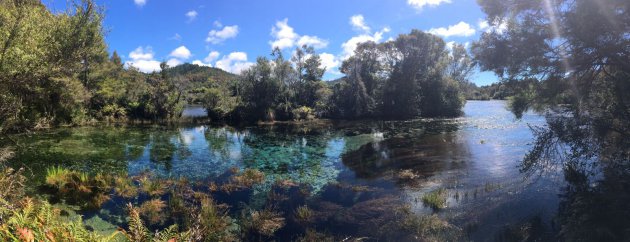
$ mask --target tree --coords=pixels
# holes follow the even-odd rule
[[[481,39],[473,45],[473,54],[483,70],[493,71],[505,79],[514,81],[535,80],[541,83],[540,89],[529,103],[533,105],[552,107],[562,104],[572,106],[574,111],[580,113],[587,110],[591,113],[596,110],[602,115],[630,120],[630,114],[627,78],[630,74],[630,56],[628,32],[630,32],[629,15],[630,2],[621,0],[601,1],[580,0],[576,1],[559,0],[534,1],[525,3],[513,0],[507,1],[486,0],[479,3],[488,15],[487,20],[494,25],[495,31],[484,33]],[[604,110],[598,107],[604,100],[612,104]],[[498,28],[499,24],[507,29]]]
[[[44,127],[51,123],[80,123],[88,117],[85,107],[90,95],[86,88],[86,84],[91,84],[88,76],[92,69],[91,63],[106,59],[101,23],[102,16],[99,8],[90,0],[70,2],[71,10],[61,14],[52,14],[38,1],[17,0],[0,2],[0,94],[1,98],[0,131],[17,130],[35,127]]]
[[[259,57],[256,64],[243,72],[241,79],[243,86],[243,98],[245,105],[244,109],[246,110],[245,118],[252,120],[275,120],[275,109],[279,99],[278,94],[281,89],[281,84],[278,79],[272,76],[273,68],[268,59],[264,57]]]
[[[365,117],[369,115],[373,108],[373,99],[368,93],[366,86],[362,78],[362,63],[358,58],[351,57],[349,60],[345,61],[342,69],[342,73],[346,74],[346,77],[335,94],[339,101],[338,111],[342,117],[349,118],[356,118]]]
[[[447,57],[446,75],[452,79],[462,84],[469,82],[469,80],[475,68],[475,64],[472,58],[469,54],[464,45],[455,43],[452,47],[451,52]]]
[[[558,239],[568,241],[613,241],[628,237],[628,213],[624,207],[629,201],[627,186],[630,177],[628,157],[630,146],[627,138],[630,134],[630,48],[630,2],[622,0],[592,1],[588,0],[501,1],[496,0],[479,1],[493,30],[484,34],[480,40],[473,44],[473,53],[482,70],[493,71],[502,77],[515,93],[510,100],[510,107],[517,116],[530,108],[547,111],[547,126],[533,129],[536,139],[531,150],[521,163],[521,170],[529,174],[562,168],[567,185],[563,189],[558,217],[560,231]]]
[[[433,91],[429,89],[423,90],[422,86],[428,87],[430,86],[420,84],[433,79],[440,78],[441,70],[437,65],[441,58],[446,54],[444,41],[436,36],[422,32],[414,29],[410,34],[404,35],[400,35],[393,43],[395,47],[398,58],[385,88],[383,95],[383,115],[388,118],[410,118],[421,115],[421,106],[420,102],[423,94],[427,94]]]

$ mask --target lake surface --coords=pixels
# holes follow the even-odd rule
[[[505,101],[469,101],[464,108],[465,116],[455,119],[430,119],[388,122],[322,122],[306,124],[260,126],[239,128],[207,125],[176,127],[155,126],[95,127],[65,128],[15,136],[20,146],[10,164],[16,167],[27,166],[33,194],[42,193],[37,188],[44,180],[47,168],[58,165],[80,171],[134,176],[147,171],[165,178],[185,178],[202,184],[224,180],[234,167],[256,169],[265,172],[265,181],[246,193],[216,194],[215,199],[230,206],[233,213],[244,207],[264,207],[274,183],[279,180],[288,180],[308,187],[309,193],[302,198],[314,209],[337,214],[315,225],[318,229],[334,234],[348,234],[358,237],[372,238],[366,221],[375,217],[379,218],[392,211],[374,211],[363,208],[372,204],[402,203],[418,214],[435,214],[463,230],[467,238],[477,241],[500,241],[519,224],[538,220],[543,233],[551,233],[553,218],[558,208],[558,192],[563,183],[562,177],[555,177],[553,171],[546,176],[530,177],[521,174],[518,167],[525,154],[532,148],[533,136],[530,126],[542,126],[546,124],[544,117],[533,113],[527,113],[518,121],[505,107]],[[114,199],[95,211],[76,210],[88,222],[96,220],[114,227],[123,225],[122,219],[113,215],[122,213],[125,202]],[[445,187],[448,192],[447,208],[436,211],[423,204],[420,199],[424,194]],[[295,239],[292,226],[286,226],[276,234],[280,240]],[[418,176],[413,179],[402,179],[398,174],[403,170],[410,170]],[[278,208],[287,214],[294,208],[288,205]],[[373,226],[379,227],[378,220]]]

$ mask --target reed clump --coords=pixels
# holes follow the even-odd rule
[[[313,221],[314,217],[314,211],[307,206],[308,205],[302,205],[304,206],[300,206],[295,210],[294,215],[296,220],[301,223],[309,223]]]
[[[86,173],[71,170],[58,166],[47,169],[46,184],[55,191],[57,196],[68,201],[68,202],[89,208],[97,208],[110,199],[109,193],[112,187],[112,182],[110,177],[99,174],[92,176]]]
[[[448,191],[444,188],[440,188],[438,189],[430,192],[423,195],[422,200],[423,204],[426,206],[430,207],[435,210],[446,208],[447,202]]]

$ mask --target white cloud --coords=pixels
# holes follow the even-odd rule
[[[159,71],[161,70],[160,65],[161,62],[154,60],[139,60],[137,61],[133,61],[129,62],[129,61],[125,63],[127,67],[132,66],[139,69],[142,72],[146,73],[150,73],[155,71]]]
[[[136,49],[129,53],[129,58],[133,60],[148,60],[153,59],[154,54],[151,47],[149,46],[145,48],[141,47],[136,48]]]
[[[451,3],[451,0],[408,0],[407,3],[411,6],[418,10],[420,10],[424,8],[426,6],[434,7],[439,5],[443,3]]]
[[[220,55],[220,53],[216,51],[211,51],[213,52],[210,52],[208,56],[205,59],[204,57],[204,61],[209,63],[210,62],[217,60]]]
[[[326,68],[326,72],[329,73],[334,74],[338,74],[340,73],[338,69],[339,65],[341,64],[339,59],[334,55],[329,53],[322,53],[321,55],[320,53],[321,64],[321,68]]]
[[[381,41],[383,37],[383,34],[389,32],[390,30],[389,28],[385,28],[371,35],[369,34],[364,34],[357,36],[355,36],[350,39],[342,44],[342,50],[343,48],[342,57],[344,59],[346,59],[353,55],[356,48],[360,43],[369,42],[367,41],[372,41],[377,43]]]
[[[481,31],[488,32],[497,32],[495,33],[501,34],[507,30],[508,26],[508,25],[507,21],[502,21],[495,23],[490,24],[488,21],[484,20],[479,20],[478,25],[478,26]]]
[[[224,56],[214,64],[216,67],[235,74],[240,74],[244,70],[248,68],[254,64],[254,63],[247,61],[247,54],[244,52],[233,52],[226,56]]]
[[[166,64],[170,67],[174,67],[182,64],[184,63],[180,60],[176,58],[172,58],[168,60]]]
[[[139,6],[140,7],[144,6],[145,5],[147,0],[134,0],[135,5]]]
[[[370,27],[366,25],[364,18],[362,15],[355,15],[350,18],[350,23],[355,29],[366,32],[370,32]]]
[[[274,38],[274,40],[269,42],[272,48],[276,48],[283,49],[289,48],[297,46],[307,45],[317,49],[324,48],[328,46],[328,41],[320,38],[316,36],[310,36],[306,35],[302,36],[296,33],[292,27],[288,25],[288,20],[286,17],[284,20],[276,22],[275,26],[272,27],[271,34]]]
[[[297,45],[300,46],[306,45],[311,46],[316,49],[319,49],[324,48],[328,46],[328,41],[315,36],[311,36],[305,35],[306,36],[301,36],[297,42]]]
[[[427,31],[429,33],[441,36],[447,38],[453,36],[457,36],[466,37],[474,35],[476,31],[475,30],[472,26],[467,23],[462,21],[454,25],[449,26],[446,28],[443,27],[439,28],[433,28]]]
[[[190,58],[192,55],[189,49],[188,49],[184,46],[180,46],[171,52],[169,56],[185,60]]]
[[[222,28],[223,26],[223,25],[220,21],[216,20],[213,22],[213,26],[217,28]]]
[[[216,51],[213,51],[209,53],[207,57],[205,57],[203,61],[199,60],[195,60],[191,63],[193,64],[201,66],[206,66],[211,67],[213,66],[211,63],[216,60],[217,60],[220,55],[220,53]]]
[[[278,48],[283,49],[293,47],[295,41],[298,37],[293,28],[288,25],[288,20],[286,17],[284,20],[276,22],[275,27],[273,25],[271,35],[276,39],[270,43],[273,48]]]
[[[192,63],[192,64],[200,66],[203,66],[212,67],[212,64],[208,63],[205,63],[200,60],[194,60]]]
[[[198,14],[197,11],[193,10],[192,10],[188,12],[184,15],[188,18],[188,22],[190,22],[194,21]]]
[[[218,30],[212,30],[208,33],[208,37],[206,38],[206,42],[214,44],[218,44],[226,40],[227,39],[233,38],[237,36],[239,32],[239,28],[236,24],[231,26],[226,26],[222,28],[224,29]]]
[[[151,47],[147,46],[148,47],[139,47],[129,53],[128,57],[132,60],[125,62],[125,66],[129,67],[132,66],[139,69],[142,72],[148,73],[160,70],[160,62],[155,60],[154,59],[154,54]]]

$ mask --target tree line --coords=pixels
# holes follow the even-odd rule
[[[383,43],[366,42],[359,45],[352,56],[343,61],[341,71],[345,76],[335,81],[325,82],[322,78],[326,70],[322,68],[320,56],[310,47],[303,46],[296,49],[289,59],[278,48],[273,51],[270,59],[266,57],[259,57],[254,65],[242,73],[234,83],[206,90],[204,103],[210,115],[217,119],[259,121],[310,119],[320,117],[338,119],[376,118],[381,119],[406,119],[418,117],[452,117],[460,115],[465,101],[464,93],[462,88],[466,85],[475,65],[463,45],[454,45],[450,52],[441,38],[414,29],[411,33],[400,35],[394,40]]]
[[[403,119],[419,117],[450,117],[459,115],[465,101],[462,89],[467,83],[475,64],[463,45],[456,45],[449,51],[444,41],[439,37],[416,30],[383,43],[367,42],[359,45],[354,54],[345,60],[341,68],[344,77],[332,82],[323,81],[324,70],[319,56],[311,47],[301,46],[288,56],[278,49],[274,50],[269,57],[259,57],[254,65],[239,75],[233,75],[218,69],[187,64],[171,68],[162,62],[161,71],[146,74],[131,66],[125,66],[116,51],[109,56],[104,38],[103,10],[91,0],[70,1],[68,10],[62,13],[52,13],[38,0],[1,1],[0,16],[0,132],[20,131],[59,125],[78,125],[105,120],[174,120],[180,117],[184,105],[194,103],[204,105],[213,120],[236,122],[291,120],[322,118],[356,119],[360,118]]]

